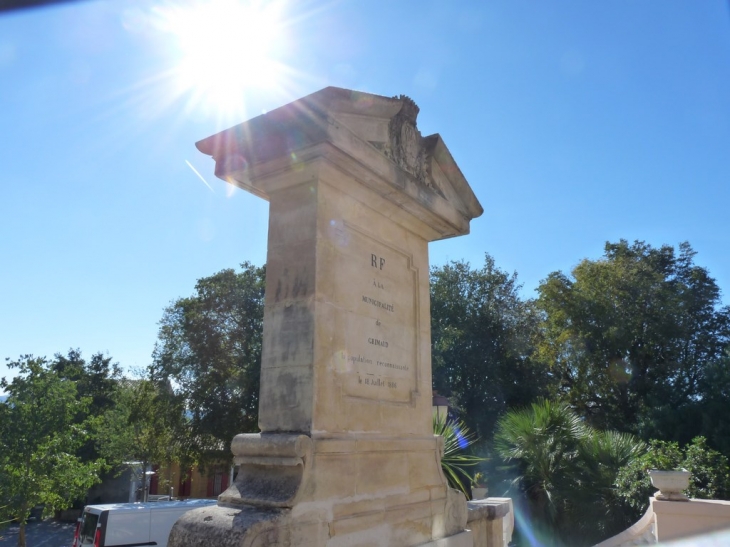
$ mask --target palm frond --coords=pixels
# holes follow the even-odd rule
[[[487,460],[486,459],[466,452],[468,448],[476,442],[477,438],[475,434],[471,432],[464,422],[460,420],[441,419],[438,415],[434,415],[433,422],[433,430],[435,435],[441,436],[444,440],[444,452],[441,462],[442,469],[450,487],[457,489],[464,493],[468,500],[471,496],[470,488],[472,477],[467,468],[473,467]]]

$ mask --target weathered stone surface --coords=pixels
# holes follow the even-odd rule
[[[422,545],[421,547],[474,547],[481,546],[475,542],[475,539],[471,531],[467,530],[452,536],[436,540]]]
[[[245,546],[256,529],[260,537],[270,534],[277,545],[419,545],[462,532],[467,522],[466,500],[460,493],[448,489],[440,467],[442,442],[432,435],[428,242],[469,232],[469,221],[483,211],[439,135],[422,138],[416,126],[417,106],[407,97],[389,98],[335,88],[328,88],[197,143],[199,149],[216,159],[216,175],[270,201],[270,209],[259,422],[262,434],[236,436],[232,448],[241,469],[237,480],[219,499],[218,512],[190,517],[183,526],[195,537],[204,537],[207,525],[229,530]]]
[[[510,543],[514,526],[514,517],[512,509],[512,502],[510,498],[491,497],[468,502],[468,518],[467,526],[472,532],[475,546],[506,546]]]
[[[185,513],[176,523],[171,532],[168,542],[168,547],[207,547],[214,545],[221,547],[271,546],[280,544],[280,528],[275,525],[287,516],[288,510],[264,508],[249,505],[239,509],[234,509],[217,506],[198,509]]]

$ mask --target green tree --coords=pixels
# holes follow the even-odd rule
[[[99,352],[91,356],[89,360],[84,359],[79,349],[70,349],[66,355],[56,353],[50,364],[50,369],[62,379],[72,381],[76,384],[77,398],[81,400],[88,400],[88,404],[79,413],[75,418],[78,423],[88,422],[90,427],[101,427],[102,422],[100,418],[116,406],[116,394],[122,375],[119,365],[112,362],[112,358]],[[95,432],[77,449],[77,455],[84,461],[91,461],[99,459],[100,455],[98,444],[98,437]],[[114,466],[113,459],[107,458],[109,465]]]
[[[90,403],[88,409],[89,415],[101,415],[107,410],[114,407],[115,403],[114,398],[119,379],[123,376],[118,363],[112,363],[112,357],[106,356],[100,352],[93,354],[88,361],[83,358],[82,353],[79,349],[70,349],[66,355],[57,353],[50,365],[51,369],[64,379],[72,380],[76,383],[78,397],[90,397]]]
[[[0,516],[17,519],[20,524],[18,547],[25,547],[25,523],[32,507],[45,503],[45,513],[67,507],[98,480],[103,461],[81,461],[76,452],[89,436],[88,422],[78,422],[77,417],[85,412],[90,401],[86,398],[78,399],[75,382],[61,378],[51,368],[45,359],[27,355],[8,364],[8,368],[18,368],[18,374],[11,382],[1,379],[0,387],[8,393],[7,401],[0,403]]]
[[[162,385],[174,385],[172,396],[185,410],[189,419],[185,431],[197,460],[202,463],[229,454],[228,446],[236,433],[257,431],[258,402],[263,320],[265,269],[243,262],[240,273],[228,268],[198,281],[193,296],[176,300],[164,311],[150,369],[151,378]]]
[[[685,404],[686,417],[682,422],[688,431],[683,428],[683,439],[691,435],[695,435],[699,432],[707,438],[717,450],[724,454],[730,454],[730,420],[728,420],[728,408],[730,408],[730,353],[726,349],[726,354],[722,359],[708,363],[700,380],[700,388],[701,398]]]
[[[185,465],[192,457],[189,452],[190,440],[186,432],[186,420],[183,407],[176,405],[176,400],[162,392],[159,384],[143,378],[135,379],[124,378],[118,382],[118,386],[114,396],[114,407],[104,414],[99,432],[99,442],[102,454],[108,463],[117,468],[130,461],[141,462],[140,468],[143,473],[153,464],[167,464],[177,461]]]
[[[695,253],[687,243],[680,244],[678,254],[672,246],[656,248],[639,241],[631,244],[623,240],[617,243],[606,243],[604,256],[598,260],[582,260],[572,271],[571,277],[559,272],[552,273],[540,284],[537,305],[543,314],[537,357],[549,366],[557,379],[555,395],[564,398],[591,424],[602,429],[615,429],[637,433],[644,439],[656,437],[688,442],[696,428],[697,402],[703,399],[703,380],[710,366],[722,358],[730,340],[730,308],[720,306],[720,290],[705,268],[693,264]]]
[[[531,303],[520,298],[516,274],[508,274],[497,267],[492,257],[486,254],[484,266],[480,269],[472,269],[467,262],[454,262],[431,269],[431,317],[433,378],[434,388],[451,399],[462,412],[463,420],[483,439],[491,438],[496,419],[509,408],[524,406],[544,392],[548,379],[546,368],[531,359],[538,317]]]

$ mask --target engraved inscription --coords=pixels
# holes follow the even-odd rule
[[[382,367],[394,369],[399,370],[409,370],[409,366],[407,365],[400,365],[392,363],[387,362],[377,361],[377,365]]]
[[[370,386],[375,387],[387,387],[391,389],[397,388],[397,382],[390,380],[384,381],[379,378],[364,378],[364,379],[360,376],[358,376],[358,384]]]
[[[391,304],[382,302],[364,295],[362,295],[362,301],[377,307],[385,309],[390,312],[394,312],[394,306]]]
[[[350,234],[349,245],[337,248],[340,254],[335,277],[335,291],[338,307],[335,320],[339,334],[337,370],[346,395],[364,398],[410,404],[413,391],[417,391],[416,378],[418,320],[417,313],[417,270],[413,268],[410,256],[347,225]]]
[[[382,270],[385,264],[385,260],[383,257],[379,257],[375,254],[371,254],[371,266],[379,269]]]
[[[363,355],[350,355],[342,354],[345,355],[347,360],[352,363],[361,363],[372,364],[373,362],[372,360],[362,356]]]

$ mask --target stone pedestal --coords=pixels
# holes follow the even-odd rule
[[[483,211],[439,135],[422,138],[416,126],[417,106],[408,97],[388,98],[336,88],[328,88],[199,142],[197,148],[216,159],[216,175],[270,201],[270,211],[259,418],[260,434],[241,434],[234,439],[231,447],[240,471],[236,482],[220,496],[218,506],[187,513],[172,530],[170,547],[206,545],[355,546],[420,545],[454,535],[464,545],[467,513],[465,497],[448,488],[439,464],[444,444],[432,434],[428,242],[468,233],[470,220]]]

